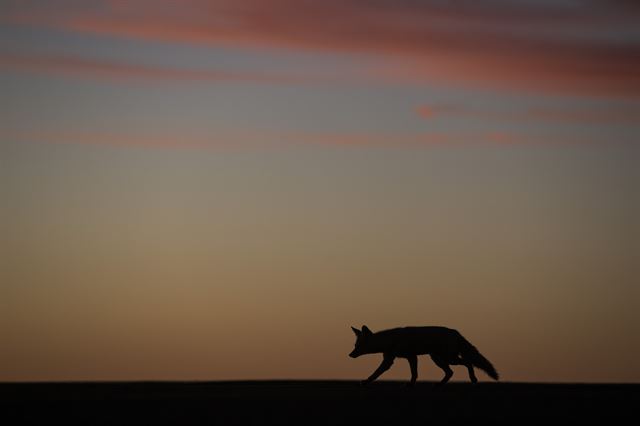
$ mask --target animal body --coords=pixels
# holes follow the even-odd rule
[[[474,372],[474,367],[478,367],[495,380],[499,380],[499,375],[491,363],[468,341],[456,330],[444,327],[432,326],[395,328],[374,333],[367,326],[363,326],[361,330],[351,327],[357,338],[354,350],[348,355],[354,359],[364,354],[383,353],[383,359],[381,365],[361,384],[367,384],[375,380],[392,366],[395,358],[404,358],[408,360],[411,372],[411,379],[409,385],[414,386],[418,376],[418,355],[429,354],[435,364],[445,372],[440,384],[445,384],[454,375],[450,365],[464,365],[467,369],[471,383],[476,383],[477,379]]]

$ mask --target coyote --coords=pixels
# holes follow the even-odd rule
[[[493,380],[498,380],[499,376],[492,364],[469,342],[456,330],[443,327],[407,327],[390,329],[373,333],[367,326],[363,326],[361,330],[351,327],[356,336],[355,349],[348,355],[353,358],[366,354],[383,353],[383,360],[379,367],[367,379],[362,381],[361,384],[367,384],[373,381],[390,368],[396,357],[404,358],[408,360],[411,372],[411,380],[408,386],[413,386],[417,379],[418,364],[417,355],[429,354],[436,365],[444,371],[445,375],[439,384],[445,384],[454,375],[450,365],[466,365],[471,382],[476,383],[477,379],[474,373],[474,366],[479,368],[488,374]]]

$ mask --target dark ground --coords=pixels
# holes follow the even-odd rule
[[[414,424],[511,424],[635,424],[640,414],[640,385],[601,385],[482,383],[474,386],[467,383],[451,383],[441,389],[423,381],[414,388],[406,388],[403,383],[380,381],[363,388],[353,381],[261,381],[255,382],[198,382],[64,383],[0,383],[0,418],[12,420],[1,424],[83,424],[87,425],[160,424],[284,425],[361,424],[409,425]]]

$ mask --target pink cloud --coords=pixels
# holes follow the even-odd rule
[[[640,108],[629,108],[625,109],[617,108],[591,110],[586,108],[574,109],[542,108],[536,108],[526,111],[525,117],[531,119],[552,121],[564,123],[574,123],[619,124],[631,124],[640,125]]]
[[[42,142],[58,144],[101,145],[120,147],[160,148],[175,149],[241,148],[247,146],[248,140],[240,135],[219,137],[196,137],[189,135],[169,135],[165,133],[145,133],[141,134],[122,132],[68,131],[50,130],[48,131],[37,131],[15,132],[3,135],[4,139],[21,142]]]
[[[244,82],[288,84],[295,84],[328,81],[332,81],[334,77],[315,75],[290,75],[260,72],[228,71],[204,69],[173,68],[91,59],[68,55],[29,55],[0,52],[0,69],[52,74],[69,75],[76,77],[84,77],[113,80],[132,79],[140,81],[172,81],[217,82]]]
[[[425,119],[431,119],[435,117],[436,116],[436,112],[434,108],[430,106],[425,105],[421,105],[416,108],[416,111],[419,116]]]
[[[39,3],[21,2],[7,13],[5,20],[15,23],[40,25],[80,32],[150,40],[264,48],[280,48],[375,55],[389,61],[390,68],[375,73],[394,81],[433,84],[457,84],[474,87],[605,96],[637,97],[640,93],[640,42],[615,36],[620,30],[633,30],[639,9],[635,2],[592,2],[576,5],[560,2],[514,2],[502,0],[447,2],[432,1],[384,0],[365,2],[354,0],[326,0],[301,4],[299,0],[186,0],[179,3],[167,0],[69,2],[62,0],[55,8],[47,8]]]
[[[464,135],[457,135],[438,132],[403,134],[384,134],[365,132],[320,133],[292,133],[285,138],[298,144],[307,145],[306,144],[350,147],[367,146],[404,148],[451,144],[461,143],[464,139]]]
[[[630,125],[640,123],[640,109],[631,107],[625,108],[621,107],[605,109],[590,109],[586,107],[562,108],[558,107],[534,108],[519,110],[500,111],[481,109],[459,105],[441,104],[437,105],[421,105],[416,108],[416,112],[422,119],[431,120],[444,117],[455,118],[470,118],[500,120],[533,121],[543,121],[567,124],[615,124]]]
[[[512,144],[519,143],[523,142],[523,139],[515,134],[507,132],[497,131],[493,132],[489,132],[486,136],[487,140],[494,143],[503,144]]]
[[[594,143],[594,140],[561,137],[562,139],[546,138],[542,140],[519,133],[499,130],[482,133],[466,132],[436,132],[385,134],[368,132],[258,131],[226,131],[219,134],[208,136],[167,132],[92,131],[76,130],[42,129],[33,131],[0,131],[0,137],[8,141],[30,143],[42,142],[42,143],[107,146],[123,148],[145,148],[179,150],[204,150],[227,151],[273,149],[312,146],[335,148],[425,149],[432,147],[457,147],[536,144],[542,143],[559,144]]]
[[[508,137],[498,132],[486,136],[478,135],[435,132],[394,134],[383,134],[367,132],[311,132],[269,131],[253,132],[237,131],[209,137],[205,136],[151,132],[136,133],[128,132],[102,132],[96,131],[44,129],[39,131],[5,132],[1,135],[4,139],[19,142],[39,142],[61,144],[92,145],[101,145],[117,147],[178,149],[217,150],[269,149],[283,147],[319,146],[353,148],[367,147],[390,148],[421,148],[433,146],[460,146],[499,142],[501,143],[523,141],[513,136]]]

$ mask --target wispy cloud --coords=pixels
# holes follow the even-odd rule
[[[4,131],[0,130],[0,137],[7,141],[25,143],[42,143],[107,146],[125,148],[146,148],[178,150],[218,150],[229,151],[302,147],[367,148],[419,149],[433,147],[457,147],[534,144],[543,143],[586,143],[590,141],[564,138],[561,140],[538,140],[520,133],[504,131],[470,132],[425,132],[390,134],[383,134],[363,131],[342,132],[281,131],[241,132],[225,132],[208,136],[184,134],[177,134],[170,132],[114,132],[72,130]]]
[[[43,2],[15,2],[5,15],[4,21],[25,25],[40,25],[80,32],[149,40],[266,48],[265,47],[377,55],[394,65],[380,75],[398,81],[434,84],[455,84],[506,89],[607,96],[640,97],[640,42],[634,29],[640,12],[637,2],[620,0],[609,2],[585,0],[577,2],[516,2],[503,0],[446,2],[439,1],[381,0],[366,2],[355,0],[327,0],[301,3],[297,0],[188,0],[177,2],[166,0],[142,0],[134,2],[61,0],[53,7]]]
[[[552,121],[565,123],[600,124],[632,124],[640,126],[640,108],[614,109],[606,109],[590,110],[585,108],[579,109],[536,108],[527,110],[523,115],[523,118]]]
[[[22,71],[39,73],[68,75],[78,77],[117,80],[158,81],[228,82],[245,82],[260,83],[293,84],[336,81],[337,79],[331,76],[313,75],[298,75],[279,73],[256,72],[201,69],[176,68],[138,64],[108,60],[99,60],[71,55],[33,54],[20,54],[8,52],[0,52],[0,69]]]
[[[284,142],[265,132],[236,131],[232,132],[224,131],[217,133],[213,132],[209,135],[177,133],[173,131],[115,131],[51,129],[27,130],[6,130],[0,129],[0,137],[6,141],[24,143],[40,143],[106,146],[126,148],[145,148],[179,150],[252,150],[262,148],[273,148],[279,146],[284,146]]]
[[[448,145],[460,143],[464,140],[464,136],[440,132],[393,134],[385,134],[366,132],[320,132],[316,133],[304,132],[293,133],[284,136],[284,139],[298,145],[317,145],[351,147],[394,147],[398,148],[421,147],[440,145]]]
[[[506,111],[499,111],[453,104],[428,104],[416,106],[415,112],[418,116],[426,120],[435,120],[443,118],[471,118],[501,120],[534,121],[542,121],[569,124],[593,124],[606,125],[610,124],[633,125],[640,125],[640,109],[636,107],[600,108],[575,107],[571,108],[547,107],[530,108],[521,110],[513,109]]]

